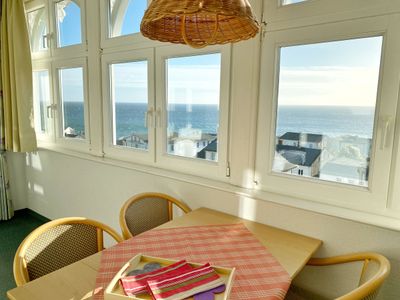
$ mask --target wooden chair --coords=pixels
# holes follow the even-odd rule
[[[108,233],[112,238],[118,242],[123,241],[122,237],[114,230],[109,226],[93,220],[77,217],[64,218],[57,219],[44,224],[33,231],[22,241],[15,255],[13,268],[15,281],[18,287],[28,282],[96,253],[104,249],[103,240],[104,236],[104,232]]]
[[[340,297],[336,298],[336,300],[370,300],[375,299],[378,293],[379,289],[390,272],[390,263],[385,257],[377,253],[367,252],[363,253],[357,253],[332,257],[326,258],[311,258],[306,265],[313,266],[326,266],[356,262],[363,262],[362,268],[359,281],[357,287],[353,290]],[[309,299],[309,295],[305,298],[291,290],[291,291],[286,299]],[[372,263],[375,263],[376,267],[373,271],[369,270]],[[313,299],[325,299],[327,298],[319,297],[312,295]]]
[[[120,210],[120,215],[119,219],[122,232],[124,238],[127,239],[158,226],[173,219],[173,205],[179,207],[183,212],[187,213],[192,210],[184,203],[168,195],[159,193],[143,193],[134,196],[127,200]]]

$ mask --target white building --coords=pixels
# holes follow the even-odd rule
[[[294,146],[282,145],[276,145],[276,151],[284,158],[290,163],[297,166],[289,169],[286,173],[303,176],[314,177],[319,176],[320,169],[321,155],[321,150]]]
[[[279,138],[278,143],[280,145],[284,145],[291,146],[308,148],[315,149],[323,149],[325,146],[323,135],[319,134],[306,133],[292,132],[287,132]]]

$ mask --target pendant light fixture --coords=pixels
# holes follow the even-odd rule
[[[195,48],[201,48],[209,45],[230,43],[248,39],[253,37],[259,32],[259,24],[254,15],[248,0],[153,0],[146,11],[141,23],[141,32],[144,36],[154,40],[173,43],[186,44]]]

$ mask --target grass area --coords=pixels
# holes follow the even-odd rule
[[[0,221],[0,299],[7,299],[6,294],[7,290],[14,288],[16,286],[14,281],[13,272],[13,259],[16,251],[19,245],[26,236],[34,229],[48,221],[49,220],[27,209],[26,209],[16,211],[14,217],[10,220],[4,221]]]

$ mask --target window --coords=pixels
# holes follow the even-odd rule
[[[60,97],[62,109],[62,124],[63,136],[69,138],[74,138],[85,139],[85,118],[84,95],[83,67],[78,67],[76,68],[66,68],[58,70],[59,79]]]
[[[26,14],[32,54],[34,101],[35,127],[39,140],[44,142],[55,143],[65,148],[69,148],[81,151],[89,151],[95,147],[86,145],[91,141],[89,137],[89,119],[86,68],[87,54],[86,45],[84,45],[86,28],[81,24],[86,24],[84,7],[85,1],[81,0],[35,0],[25,3],[27,10]]]
[[[101,47],[104,49],[124,46],[130,49],[147,48],[155,47],[157,43],[142,36],[140,32],[140,25],[146,9],[150,1],[146,0],[103,0],[100,4],[100,14],[101,20],[100,24],[101,30]]]
[[[280,68],[277,107],[276,136],[276,153],[273,166],[275,172],[293,174],[292,170],[301,166],[305,172],[300,175],[332,181],[368,187],[368,180],[374,125],[374,120],[381,58],[382,36],[285,47],[280,47]]]
[[[57,47],[63,47],[75,45],[82,43],[81,15],[81,11],[80,7],[76,1],[66,0],[56,2],[55,6],[56,14],[57,36]]]
[[[227,101],[229,73],[229,47],[213,47],[209,50],[197,50],[189,52],[183,47],[169,46],[156,49],[157,64],[153,62],[154,52],[151,48],[124,52],[106,53],[102,57],[104,73],[103,78],[105,112],[104,117],[105,136],[104,147],[105,156],[118,158],[141,163],[146,162],[170,169],[184,170],[185,172],[201,174],[210,169],[219,169],[218,176],[225,173],[226,158],[227,118],[228,105]]]
[[[154,163],[155,131],[155,119],[154,72],[154,51],[151,49],[145,49],[125,52],[110,53],[102,55],[104,109],[104,118],[103,122],[105,130],[104,151],[106,157],[110,157],[143,163],[143,162]]]
[[[148,129],[150,120],[148,114],[148,68],[147,61],[135,61],[130,62],[111,64],[110,67],[112,98],[114,123],[113,136],[113,145],[135,148],[144,150],[148,150]]]
[[[204,176],[209,176],[220,179],[226,177],[227,157],[228,118],[229,104],[228,98],[229,92],[230,68],[229,70],[230,52],[229,46],[216,46],[198,50],[189,50],[184,47],[169,46],[156,48],[156,64],[160,69],[156,70],[156,97],[158,101],[156,105],[156,158],[159,166],[169,169],[177,170]],[[209,172],[214,169],[213,175]]]
[[[260,101],[255,181],[258,183],[258,188],[305,199],[371,211],[382,210],[388,197],[390,161],[393,143],[393,129],[397,100],[396,82],[390,74],[396,70],[387,62],[393,48],[387,47],[391,42],[390,37],[395,27],[388,26],[383,16],[361,20],[323,24],[311,28],[288,29],[280,31],[269,32],[263,42],[260,87]]]
[[[109,32],[109,38],[132,34],[140,32],[140,24],[147,6],[147,0],[109,0],[108,3]]]
[[[49,123],[51,116],[52,110],[51,112],[50,91],[50,85],[49,70],[34,70],[33,73],[33,92],[34,104],[35,126],[38,134],[45,134],[49,132],[51,124]]]
[[[167,108],[168,112],[167,117],[168,121],[167,134],[167,154],[201,159],[216,160],[218,149],[218,138],[219,116],[221,61],[221,53],[171,58],[166,59]],[[207,152],[214,152],[214,156],[206,155]],[[205,147],[200,146],[200,142],[209,145]]]
[[[146,164],[208,177],[212,171],[212,177],[225,179],[227,159],[230,68],[230,46],[213,46],[206,49],[191,49],[181,45],[159,46],[158,42],[146,39],[139,34],[141,22],[148,0],[110,0],[98,1],[76,0],[32,0],[27,5],[27,17],[29,24],[32,53],[48,49],[45,55],[33,55],[35,99],[35,126],[43,139],[60,147],[142,164]],[[85,5],[90,3],[90,10],[85,10]],[[47,15],[52,22],[47,25]]]
[[[27,13],[27,22],[31,48],[31,52],[37,52],[46,50],[49,47],[48,42],[48,34],[47,13],[45,7],[41,7]]]

